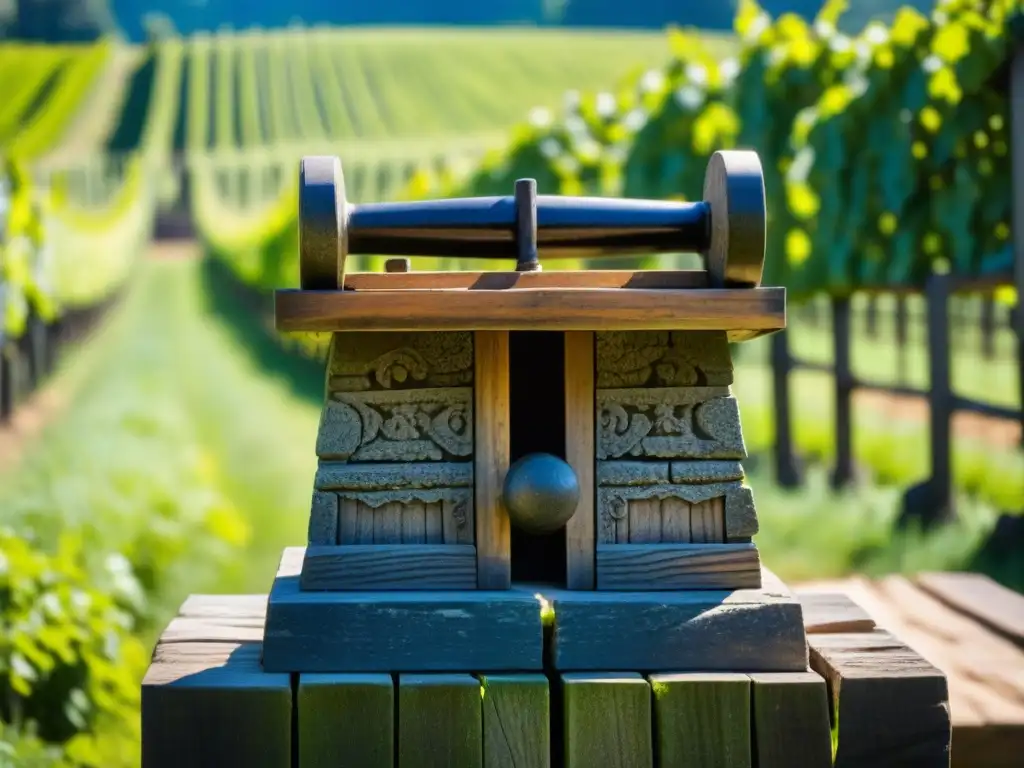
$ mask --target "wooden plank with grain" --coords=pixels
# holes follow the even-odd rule
[[[442,672],[472,670],[479,673],[511,670],[529,672],[542,669],[543,633],[539,598],[530,590],[360,591],[303,591],[298,584],[305,548],[287,548],[269,597],[263,651],[264,669],[277,672]]]
[[[914,579],[916,584],[934,597],[1016,643],[1024,647],[1024,596],[997,583],[985,575],[974,573],[920,573]]]
[[[575,512],[566,525],[566,557],[567,585],[568,589],[593,590],[595,583],[596,480],[595,475],[596,450],[595,445],[595,337],[592,331],[576,331],[565,333],[564,372],[566,462],[572,467],[579,484],[580,498]]]
[[[652,731],[651,693],[649,684],[641,675],[634,673],[595,673],[563,674],[561,678],[563,710],[564,768],[654,768]]]
[[[475,452],[474,463],[477,570],[477,582],[480,589],[508,589],[511,585],[511,535],[509,518],[502,501],[502,489],[506,473],[511,462],[510,445],[509,337],[507,331],[479,331],[474,334],[474,446]]]
[[[358,766],[362,768],[394,768],[394,717],[395,695],[393,678],[387,674],[301,674],[298,680],[296,695],[297,719],[297,768],[326,768],[330,766]]]
[[[414,590],[475,589],[477,584],[477,564],[476,549],[473,545],[375,544],[307,548],[300,578],[300,585],[303,590]]]
[[[942,672],[892,634],[881,629],[869,633],[808,635],[812,669],[828,681],[832,706],[837,715],[838,736],[835,768],[882,768],[902,766],[948,766],[950,758],[951,726],[947,680]]]
[[[351,273],[345,276],[344,289],[357,291],[376,290],[441,289],[484,290],[518,290],[524,288],[584,288],[679,289],[708,288],[708,276],[705,270],[605,270],[549,271],[534,272],[495,271],[473,272],[468,271],[448,272],[410,272],[398,275],[375,272]]]
[[[785,328],[785,288],[698,289],[694,290],[571,288],[496,290],[468,290],[446,289],[349,291],[278,290],[274,296],[277,330],[288,332],[467,330],[503,333],[519,330],[539,331],[646,330],[726,330],[732,342]]]
[[[551,746],[550,722],[551,718],[549,680],[542,674],[526,675],[481,675],[483,731],[483,768],[550,768]]]
[[[761,569],[758,551],[753,544],[613,544],[597,546],[597,585],[599,589],[627,591],[638,590],[714,589],[755,589],[761,587]]]
[[[142,682],[141,703],[142,733],[142,764],[145,768],[218,767],[228,765],[245,765],[254,768],[291,768],[292,738],[291,724],[292,694],[290,675],[265,673],[260,667],[259,643],[169,643],[154,659]],[[179,654],[175,649],[183,647],[189,649]]]
[[[752,765],[751,744],[751,710],[750,677],[739,673],[650,674],[649,680],[653,694],[654,726],[659,768],[685,768],[690,765],[705,768],[748,768]]]
[[[869,632],[875,628],[875,622],[867,612],[847,595],[837,591],[822,592],[797,589],[794,591],[802,606],[805,630],[808,634]]]
[[[261,620],[265,619],[267,599],[267,594],[235,595],[192,594],[184,601],[178,612],[178,617],[194,617],[199,618],[206,617],[218,619],[237,618],[257,618]]]
[[[398,765],[402,768],[483,768],[482,706],[479,680],[468,674],[399,674],[398,678],[397,737],[397,751]]]
[[[757,768],[832,768],[831,730],[827,687],[823,678],[815,672],[798,673],[750,673],[751,684],[752,712],[755,740],[753,752]]]

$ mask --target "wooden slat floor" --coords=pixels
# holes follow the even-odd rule
[[[1018,767],[1024,765],[1024,597],[977,573],[926,573],[911,577],[893,576],[870,580],[861,576],[843,580],[797,584],[792,588],[802,599],[811,594],[844,593],[864,609],[879,627],[888,630],[947,675],[951,714],[953,726],[952,765],[974,768]]]

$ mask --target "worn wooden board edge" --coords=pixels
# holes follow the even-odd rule
[[[475,590],[477,585],[477,555],[475,546],[451,544],[425,545],[398,544],[394,545],[357,545],[311,546],[306,549],[300,579],[300,586],[303,591],[346,590],[364,591],[383,590]]]
[[[753,543],[723,543],[699,544],[614,544],[597,546],[597,588],[601,590],[626,591],[694,589],[759,589],[761,585],[761,570],[759,554]]]
[[[708,273],[704,270],[545,270],[537,272],[493,271],[455,271],[449,272],[427,271],[385,274],[377,272],[350,273],[345,276],[344,289],[352,291],[428,289],[467,290],[517,290],[527,288],[577,288],[684,289],[707,288],[709,284]]]
[[[746,335],[780,330],[786,327],[785,288],[664,290],[564,289],[479,290],[308,291],[279,289],[275,294],[276,328],[284,332],[448,330],[503,331],[522,330],[710,330],[739,331]]]
[[[817,589],[807,590],[797,587],[794,591],[803,608],[804,624],[808,634],[844,633],[871,632],[876,626],[876,622],[862,606],[841,591],[822,591]]]
[[[381,591],[302,591],[296,575],[276,578],[269,600],[263,646],[263,667],[270,671],[307,672],[452,672],[537,671],[543,668],[543,631],[540,600],[532,592],[516,590]]]
[[[973,573],[934,573],[924,572],[913,577],[911,581],[925,592],[951,608],[968,616],[991,631],[1024,647],[1024,596],[996,582],[983,574]]]

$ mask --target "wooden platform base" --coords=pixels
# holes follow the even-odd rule
[[[832,765],[831,710],[840,713],[837,766],[947,766],[949,757],[948,709],[942,695],[943,675],[891,636],[879,631],[864,612],[840,595],[814,595],[803,604],[814,669],[788,673],[722,673],[642,674],[632,671],[525,674],[274,674],[259,669],[260,643],[247,641],[263,619],[267,600],[259,596],[193,596],[160,639],[142,689],[143,768],[244,765],[250,768],[310,768],[333,765],[367,768],[656,768],[826,768]]]
[[[548,639],[552,669],[569,672],[620,669],[643,671],[680,670],[696,672],[743,670],[749,672],[799,672],[807,669],[807,651],[799,603],[773,574],[764,569],[761,589],[648,592],[573,591],[523,587],[502,591],[308,591],[301,590],[302,548],[287,549],[270,595],[263,646],[263,667],[270,672],[352,673],[357,672],[534,672],[543,669],[545,639],[542,612],[549,626]]]

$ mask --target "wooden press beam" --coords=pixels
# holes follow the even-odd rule
[[[509,516],[502,503],[502,488],[511,460],[510,432],[509,335],[507,331],[477,331],[474,336],[474,459],[477,572],[477,588],[483,590],[509,589],[511,585],[511,537]]]

